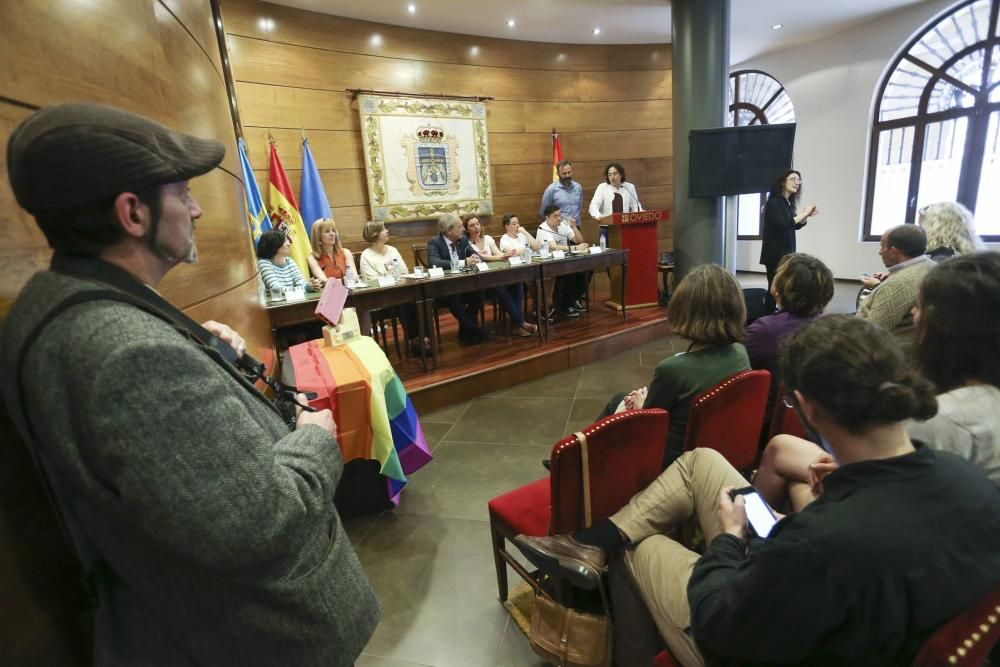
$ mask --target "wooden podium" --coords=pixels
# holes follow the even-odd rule
[[[658,257],[657,228],[659,220],[669,220],[669,210],[648,210],[639,212],[625,213],[614,213],[602,219],[602,224],[608,224],[608,247],[629,249],[628,272],[625,301],[628,308],[650,307],[658,305]],[[613,299],[620,293],[621,274],[613,272],[611,278],[611,299],[606,304],[620,310],[622,305]]]

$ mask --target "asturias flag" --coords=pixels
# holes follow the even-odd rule
[[[238,147],[244,186],[245,201],[250,231],[254,244],[258,240],[261,233],[272,228],[257,184],[248,158],[244,140],[241,136],[238,140]]]
[[[555,128],[553,128],[552,133],[553,155],[552,163],[553,165],[553,182],[558,181],[559,180],[557,164],[564,159],[559,136]]]
[[[303,151],[300,196],[300,210],[306,233],[311,233],[312,225],[316,220],[324,218],[332,218],[331,209],[315,162],[311,154],[307,139],[303,138]]]
[[[292,242],[290,255],[299,267],[304,277],[310,276],[307,258],[311,251],[310,243],[293,193],[277,152],[275,142],[270,143],[269,180],[269,198],[268,209],[272,228],[283,231]]]

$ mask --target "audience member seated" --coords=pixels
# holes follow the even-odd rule
[[[349,269],[353,271],[354,263],[353,256],[350,250],[342,246],[335,222],[329,218],[323,218],[314,222],[310,234],[312,252],[307,259],[311,275],[323,284],[330,278],[335,278],[343,280]]]
[[[924,206],[918,213],[917,223],[927,234],[926,255],[937,263],[954,256],[983,251],[985,247],[975,228],[973,214],[964,206],[955,202],[941,202]],[[867,289],[872,289],[889,276],[888,272],[879,272],[868,276],[862,276],[861,281]]]
[[[494,287],[498,302],[511,318],[511,335],[518,337],[530,337],[537,330],[537,326],[526,322],[524,316],[522,305],[524,297],[523,284],[519,283],[514,285]],[[466,236],[475,253],[484,261],[505,261],[511,256],[517,253],[513,250],[501,251],[491,236],[483,234],[481,224],[477,216],[470,216],[462,220]]]
[[[781,518],[765,539],[750,539],[744,497],[729,495],[747,482],[715,450],[697,449],[686,453],[615,515],[571,536],[515,538],[525,557],[544,572],[564,575],[580,584],[594,586],[610,551],[624,548],[624,561],[673,656],[685,664],[907,665],[929,634],[1000,584],[1000,495],[983,473],[959,457],[928,448],[915,449],[905,431],[905,419],[931,417],[936,409],[932,386],[912,370],[891,335],[871,323],[847,316],[820,317],[793,334],[783,348],[781,365],[785,386],[799,416],[820,434],[841,467],[825,477],[821,496],[801,512]],[[708,544],[702,557],[663,534],[691,519],[697,520]]]
[[[428,262],[431,267],[438,267],[448,270],[456,269],[464,265],[473,265],[481,260],[467,238],[463,236],[462,218],[453,213],[447,213],[440,216],[438,220],[439,233],[428,241]],[[450,312],[459,324],[459,341],[463,343],[481,342],[486,339],[486,333],[476,324],[481,302],[479,293],[466,293],[447,297],[447,304]]]
[[[774,395],[780,383],[777,366],[779,346],[786,338],[803,325],[820,315],[834,295],[833,273],[823,262],[813,256],[802,253],[793,253],[784,256],[780,261],[770,289],[779,312],[756,319],[747,329],[746,348],[751,368],[768,370],[773,375],[764,422],[769,421],[774,401]]]
[[[918,214],[918,225],[925,230],[927,237],[927,255],[937,263],[957,255],[964,255],[985,250],[985,246],[976,231],[973,215],[965,206],[955,202],[940,202],[923,207]]]
[[[296,289],[319,290],[323,284],[317,279],[311,277],[308,282],[303,276],[298,266],[290,257],[291,240],[281,231],[271,230],[262,233],[257,243],[258,266],[263,283],[268,290],[279,290],[284,291]]]
[[[401,275],[409,272],[405,261],[396,248],[387,244],[390,234],[384,223],[377,221],[365,222],[362,232],[363,239],[370,245],[362,252],[359,265],[362,279],[369,282],[377,281],[379,277],[392,276],[397,265]],[[404,331],[412,354],[419,355],[421,351],[419,332],[419,313],[415,304],[409,303],[384,310],[389,311],[394,309],[396,314],[402,322]],[[429,339],[425,337],[423,341],[424,352],[429,354],[431,352]]]
[[[700,265],[688,273],[677,287],[668,307],[667,315],[673,333],[691,341],[687,349],[663,360],[655,369],[651,385],[613,396],[599,418],[612,414],[618,409],[663,408],[671,414],[663,465],[664,469],[679,456],[683,450],[691,400],[698,394],[712,387],[728,377],[750,367],[746,350],[740,342],[744,337],[745,307],[741,288],[733,276],[719,265]]]
[[[915,334],[911,312],[915,304],[917,292],[921,281],[935,263],[925,255],[926,247],[926,236],[923,229],[915,225],[902,224],[885,231],[881,237],[879,254],[888,271],[888,277],[875,286],[871,294],[861,301],[857,314],[859,318],[875,322],[893,334],[905,351],[911,350],[915,341]]]
[[[543,209],[544,219],[536,233],[536,241],[547,244],[550,250],[573,251],[584,251],[588,246],[573,218],[562,219],[560,209],[552,203]],[[553,311],[549,315],[557,315],[569,319],[577,318],[586,309],[582,302],[589,285],[591,272],[582,272],[574,274],[556,277],[553,292]]]
[[[918,334],[916,356],[920,369],[939,391],[937,415],[925,421],[911,421],[906,426],[911,439],[933,448],[953,453],[973,463],[996,485],[1000,486],[1000,326],[1000,254],[992,252],[959,257],[946,262],[929,272],[923,283],[914,312]],[[754,484],[774,507],[798,510],[811,502],[819,491],[821,475],[836,468],[836,461],[814,444],[791,436],[778,435],[768,444]]]

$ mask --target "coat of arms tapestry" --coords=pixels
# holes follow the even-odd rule
[[[486,215],[493,211],[486,122],[486,111],[484,102],[374,95],[367,94],[358,96],[369,198],[373,220],[388,222],[431,218],[445,212]]]

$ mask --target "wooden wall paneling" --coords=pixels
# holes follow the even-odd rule
[[[670,129],[647,129],[622,131],[612,130],[605,132],[584,132],[560,134],[564,155],[571,156],[573,160],[588,161],[620,161],[631,158],[659,157],[672,155],[672,133]]]
[[[237,81],[235,85],[243,127],[253,126],[292,129],[321,130],[343,130],[360,131],[360,123],[357,106],[349,93],[340,91],[317,90],[251,83]]]
[[[223,65],[214,23],[212,12],[204,10],[205,0],[160,0],[162,6],[170,12],[179,24],[183,25],[189,32],[216,71],[219,77],[223,78]]]
[[[83,99],[115,105],[132,110],[142,110],[147,106],[150,93],[158,93],[165,73],[157,69],[158,61],[151,53],[159,48],[151,36],[157,33],[154,14],[147,3],[117,3],[116,7],[78,3],[26,3],[0,2],[0,25],[4,26],[7,42],[0,80],[4,97],[39,106],[44,106],[72,99]],[[54,55],[58,53],[58,66],[53,67]],[[113,75],[118,85],[108,86]],[[121,30],[122,25],[131,26],[131,30]]]
[[[672,99],[672,74],[670,70],[654,70],[648,71],[599,72],[588,72],[581,79],[581,101],[614,101],[660,99]]]
[[[366,186],[365,173],[364,169],[320,169],[319,173],[329,202],[332,208],[368,204],[368,198]],[[297,199],[301,190],[301,168],[290,169],[286,167],[286,174]],[[255,170],[254,174],[266,203],[268,194],[266,190],[269,186],[267,168],[260,170]]]
[[[347,88],[381,89],[414,93],[420,92],[415,85],[415,61],[344,53],[285,44],[280,44],[230,35],[228,40],[233,66],[234,78],[239,81],[324,90],[340,90]]]
[[[526,129],[526,117],[530,112],[529,103],[520,101],[502,100],[493,100],[486,103],[488,129],[491,135],[495,133],[523,133]]]
[[[504,134],[500,141],[494,141],[492,134],[489,139],[491,165],[537,163],[548,163],[551,168],[552,151],[551,133],[524,133],[522,134]],[[563,141],[563,147],[565,152],[565,141]]]
[[[584,89],[580,73],[554,70],[537,70],[491,67],[482,67],[480,83],[482,94],[492,96],[500,100],[519,100],[530,102],[539,100],[560,101],[581,101]]]
[[[306,134],[317,169],[362,169],[364,165],[360,132],[310,130]],[[244,130],[244,137],[247,145],[248,157],[256,173],[260,171],[267,172],[270,148],[268,141],[269,132],[276,142],[279,157],[285,170],[302,168],[302,152],[301,148],[302,132],[298,129],[272,129],[246,126]]]
[[[341,51],[428,61],[533,69],[592,70],[633,70],[670,68],[672,55],[669,45],[657,45],[653,47],[622,47],[610,45],[578,45],[506,40],[502,39],[462,35],[381,24],[294,9],[260,2],[256,0],[227,0],[223,8],[226,29],[232,34],[273,41]],[[258,20],[265,17],[271,19],[274,26],[270,32],[263,30]],[[378,41],[371,40],[375,33],[382,38]]]
[[[16,296],[32,274],[47,267],[51,254],[48,244],[33,217],[18,206],[9,182],[6,159],[1,159],[0,164],[0,210],[4,211],[3,217],[4,243],[3,259],[0,263],[0,319],[5,318]],[[32,112],[27,109],[0,102],[0,137],[5,148],[7,139],[18,124]]]
[[[672,44],[652,44],[650,45],[636,45],[626,48],[610,47],[613,49],[607,69],[612,70],[630,71],[649,70],[672,70]]]
[[[554,127],[562,133],[609,130],[635,130],[672,127],[672,107],[669,99],[648,99],[624,103],[620,101],[598,102],[554,102],[544,101],[524,103],[524,132],[545,132]],[[490,131],[499,131],[491,126]]]

